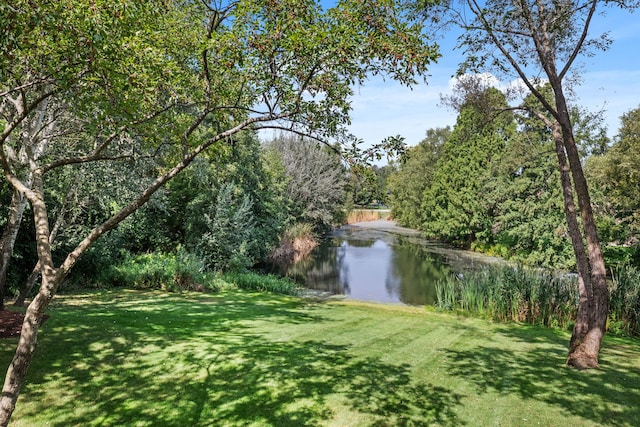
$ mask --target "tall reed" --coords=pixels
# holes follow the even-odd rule
[[[502,321],[521,321],[549,326],[567,327],[574,321],[577,304],[577,290],[574,276],[554,274],[550,271],[507,266],[488,266],[481,269],[451,276],[436,284],[437,306],[443,309],[461,310]]]
[[[287,228],[281,238],[278,246],[269,254],[268,259],[272,264],[279,266],[288,266],[297,262],[309,255],[314,248],[319,244],[314,234],[313,225],[309,223],[295,223]]]
[[[640,270],[636,267],[628,265],[620,265],[612,270],[612,280],[610,280],[610,305],[609,328],[614,332],[621,332],[630,335],[640,335]]]
[[[347,216],[346,223],[351,224],[362,222],[374,221],[382,219],[389,219],[389,212],[385,211],[369,209],[355,209],[351,210]]]

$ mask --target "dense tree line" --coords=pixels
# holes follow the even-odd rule
[[[530,114],[510,108],[501,94],[495,88],[488,88],[479,94],[486,99],[481,104],[470,99],[459,105],[459,114],[453,129],[430,129],[425,139],[410,149],[389,179],[393,215],[400,224],[420,230],[432,238],[536,266],[575,269],[576,265],[565,223],[559,173],[550,130]],[[638,162],[634,161],[638,148],[637,127],[639,122],[638,109],[624,115],[616,139],[611,142],[604,138],[601,122],[596,116],[574,109],[572,113],[576,123],[581,123],[578,142],[585,157],[585,169],[591,183],[595,211],[607,261],[610,266],[620,262],[639,262],[637,193],[640,183]],[[527,97],[523,103],[536,103],[532,97]],[[477,110],[481,105],[485,108],[484,112]]]

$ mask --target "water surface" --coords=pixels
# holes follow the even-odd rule
[[[435,283],[448,275],[458,274],[481,263],[493,261],[487,257],[481,257],[476,254],[445,247],[421,238],[417,232],[383,224],[382,228],[375,228],[371,225],[357,226],[346,226],[334,232],[304,260],[290,267],[284,273],[310,289],[359,300],[387,303],[401,303],[413,305],[430,305],[436,302]]]

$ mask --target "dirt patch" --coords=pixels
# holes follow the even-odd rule
[[[22,326],[24,319],[24,313],[14,311],[6,310],[2,310],[0,313],[0,338],[12,338],[20,336]],[[41,324],[43,324],[49,317],[49,315],[44,315],[42,319]]]

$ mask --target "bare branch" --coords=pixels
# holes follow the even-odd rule
[[[568,71],[578,55],[583,46],[587,36],[591,21],[596,9],[597,4],[597,0],[591,0],[589,3],[589,11],[586,19],[584,24],[582,33],[578,41],[575,46],[571,55],[567,62],[559,74],[560,81],[562,80]]]

